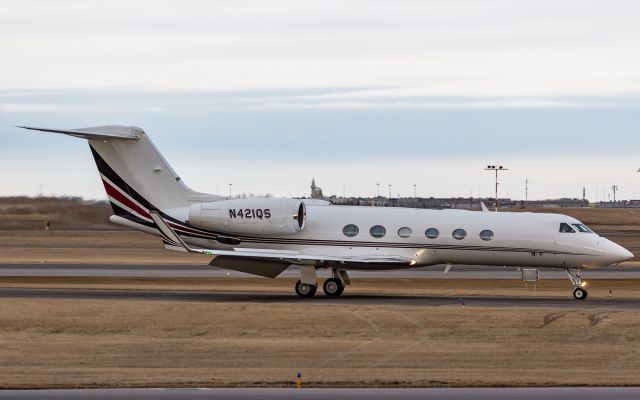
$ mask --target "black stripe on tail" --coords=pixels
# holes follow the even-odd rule
[[[95,162],[100,173],[106,177],[121,190],[127,194],[141,205],[148,210],[155,209],[155,207],[149,203],[146,199],[137,192],[122,179],[107,163],[91,145],[89,145]],[[117,211],[121,212],[125,211],[118,207],[119,211],[114,208],[114,214],[120,215]],[[114,206],[112,202],[112,207]]]

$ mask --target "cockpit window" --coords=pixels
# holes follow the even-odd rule
[[[577,232],[568,224],[566,223],[562,223],[561,222],[559,231],[562,233],[573,233]]]
[[[593,233],[593,231],[585,225],[583,224],[572,224],[579,232],[586,233]]]

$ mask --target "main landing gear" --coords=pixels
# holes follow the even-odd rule
[[[335,297],[339,296],[343,293],[345,286],[339,278],[329,278],[324,282],[323,289],[326,295],[330,297]]]
[[[295,290],[298,296],[304,298],[309,298],[315,295],[318,287],[317,282],[316,270],[314,266],[301,266],[301,279],[295,284]],[[326,280],[323,285],[323,290],[326,296],[331,297],[335,297],[339,296],[344,292],[345,284],[350,284],[350,280],[346,271],[332,269],[333,277]]]
[[[583,300],[587,298],[587,292],[584,288],[585,284],[582,280],[580,274],[580,269],[568,268],[567,267],[566,271],[569,278],[574,286],[573,296],[577,300]]]
[[[302,283],[301,281],[297,281],[296,285],[295,286],[295,290],[298,296],[301,297],[313,297],[316,293],[317,289],[317,285],[313,285],[306,283]]]

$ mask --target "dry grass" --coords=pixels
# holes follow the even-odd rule
[[[0,388],[183,386],[291,386],[297,370],[301,370],[306,386],[408,386],[631,385],[639,384],[640,315],[636,312],[599,310],[595,311],[472,308],[457,306],[434,308],[391,306],[348,306],[296,304],[278,305],[225,303],[46,300],[3,300],[0,310]]]
[[[111,206],[106,202],[83,201],[79,198],[73,199],[65,198],[39,197],[33,198],[23,196],[19,197],[0,197],[0,230],[44,230],[45,220],[50,223],[50,228],[54,230],[119,230],[123,228],[109,222],[108,218],[111,214]]]
[[[79,264],[207,264],[212,257],[165,250],[159,237],[133,231],[0,231],[0,263],[11,264],[56,263]]]

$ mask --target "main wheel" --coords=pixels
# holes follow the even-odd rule
[[[337,278],[329,278],[324,282],[323,289],[326,295],[331,297],[340,296],[344,290],[344,286],[341,280]]]
[[[587,298],[587,292],[585,289],[581,288],[576,288],[573,293],[575,299],[578,300],[583,300]]]
[[[295,290],[298,296],[305,298],[312,297],[316,294],[317,289],[316,285],[305,284],[300,281],[298,281],[295,286]]]

